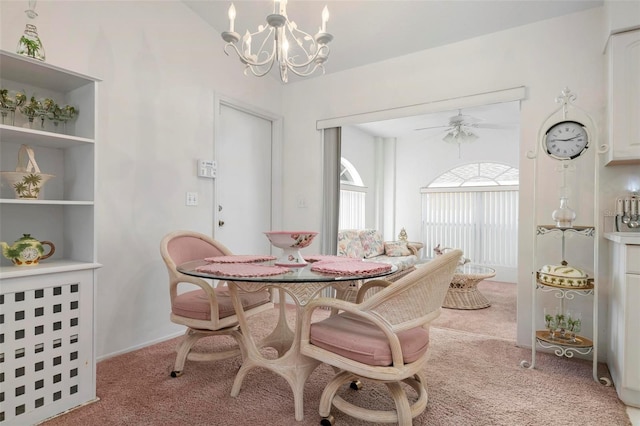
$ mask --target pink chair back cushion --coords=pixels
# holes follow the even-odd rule
[[[208,242],[192,236],[181,236],[172,239],[167,246],[168,251],[171,258],[176,265],[179,265],[185,262],[195,260],[200,260],[209,257],[218,256],[226,254],[210,244]]]
[[[385,336],[381,330],[370,323],[350,317],[345,314],[340,314],[312,324],[310,330],[310,343],[349,359],[365,364],[375,366],[388,366],[392,365],[391,349]],[[417,360],[426,353],[429,342],[429,330],[419,327],[397,333],[402,349],[404,363],[410,363]]]
[[[211,316],[209,300],[204,290],[200,289],[178,295],[174,301],[171,312],[175,315],[188,318],[202,320],[210,320]],[[235,312],[229,292],[228,287],[215,288],[219,309],[219,318],[224,318],[235,314]],[[269,302],[271,297],[267,290],[248,293],[241,293],[241,301],[245,310],[250,309]]]

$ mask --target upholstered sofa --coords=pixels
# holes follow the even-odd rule
[[[345,256],[362,259],[368,261],[388,263],[397,266],[398,270],[393,277],[394,280],[413,270],[418,260],[418,253],[423,244],[403,241],[384,241],[380,232],[374,229],[354,230],[356,229],[347,229],[338,231],[338,243],[337,254],[340,256]]]

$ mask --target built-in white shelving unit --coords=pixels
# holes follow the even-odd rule
[[[27,119],[18,112],[0,125],[0,171],[15,171],[20,147],[25,144],[32,148],[42,173],[55,175],[44,186],[38,200],[16,199],[13,188],[5,181],[0,189],[0,240],[11,245],[26,233],[41,241],[51,241],[55,246],[55,253],[35,266],[15,266],[2,255],[0,259],[0,397],[0,424],[33,424],[95,399],[94,299],[97,267],[95,216],[96,115],[98,79],[8,52],[0,51],[0,85],[3,89],[24,91],[28,97],[51,98],[61,105],[72,105],[79,110],[78,118],[57,129],[46,119],[43,125],[38,118],[31,127]]]

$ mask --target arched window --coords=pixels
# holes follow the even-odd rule
[[[518,201],[519,170],[508,165],[496,163],[471,163],[451,169],[439,176],[425,187],[421,188],[422,204],[423,241],[426,247],[434,247],[440,244],[444,247],[454,247],[462,249],[466,257],[474,263],[507,269],[515,276],[517,265]]]
[[[340,184],[346,184],[358,186],[363,186],[363,182],[359,174],[353,164],[343,157],[341,158]]]
[[[366,188],[363,184],[362,178],[352,163],[345,158],[341,156],[340,192],[339,229],[364,229],[366,221]]]

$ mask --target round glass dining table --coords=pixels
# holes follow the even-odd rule
[[[238,396],[243,381],[248,372],[255,367],[261,367],[280,375],[288,382],[293,391],[295,420],[299,421],[303,420],[303,393],[306,380],[320,362],[300,354],[300,323],[305,305],[310,301],[320,295],[324,289],[331,286],[335,289],[335,297],[347,300],[349,294],[356,291],[361,280],[379,278],[393,274],[398,268],[394,266],[385,271],[378,271],[374,273],[341,275],[317,272],[312,270],[312,262],[303,267],[289,267],[287,272],[278,275],[258,276],[237,276],[198,271],[198,268],[210,264],[204,260],[196,260],[179,265],[176,270],[187,275],[227,282],[242,333],[246,354],[234,381],[231,392],[232,397]],[[265,288],[278,289],[279,309],[278,321],[271,333],[259,342],[255,341],[240,302],[239,292],[254,292]],[[295,303],[295,325],[292,331],[286,317],[286,295]],[[278,358],[265,358],[259,348],[272,347],[278,352]],[[266,266],[274,266],[273,260],[254,264]],[[267,387],[269,382],[265,381]]]

